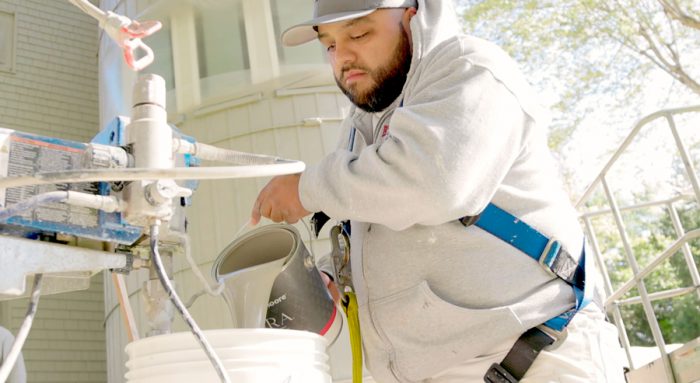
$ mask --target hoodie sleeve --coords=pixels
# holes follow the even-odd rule
[[[326,157],[318,165],[310,167],[301,175],[300,194],[303,205],[309,210],[322,210],[334,217],[381,224],[396,230],[402,230],[415,224],[436,225],[468,215],[478,214],[488,203],[522,151],[527,128],[533,122],[512,91],[485,66],[476,64],[459,48],[447,43],[423,60],[413,75],[419,79],[405,89],[404,106],[396,109],[391,119],[388,139],[365,148],[357,154],[340,148]],[[456,38],[452,43],[460,44]]]

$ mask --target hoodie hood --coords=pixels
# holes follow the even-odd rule
[[[456,15],[456,11],[453,5],[453,0],[441,1],[418,0],[418,7],[416,15],[412,18],[410,23],[412,42],[412,55],[411,64],[404,87],[404,93],[406,89],[406,84],[410,83],[420,61],[438,46],[444,42],[461,34],[461,28]],[[370,121],[368,113],[352,104],[350,114],[353,119]],[[398,100],[404,96],[403,93],[392,104],[388,109],[392,109],[399,105]]]
[[[456,12],[452,1],[438,1],[418,0],[419,6],[416,14],[411,21],[411,28],[413,43],[413,59],[414,63],[420,60],[441,43],[461,33],[461,29],[456,16]]]

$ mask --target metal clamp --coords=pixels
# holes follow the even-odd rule
[[[555,277],[559,277],[552,271],[552,266],[554,263],[561,250],[561,244],[556,240],[550,239],[541,254],[538,261],[548,273]]]
[[[565,327],[560,331],[555,330],[545,325],[540,325],[536,327],[538,329],[554,339],[554,342],[545,348],[545,350],[552,350],[556,349],[567,339],[568,335],[568,327]]]
[[[333,226],[330,232],[330,238],[332,247],[331,256],[335,275],[335,283],[343,290],[347,287],[352,285],[352,276],[350,260],[350,238],[342,223]]]
[[[126,260],[126,264],[122,268],[118,268],[110,269],[111,272],[121,274],[127,275],[134,269],[133,264],[134,266],[134,255],[130,253],[122,253],[124,252],[120,253],[120,254],[125,256]]]
[[[484,382],[489,383],[517,383],[520,381],[514,377],[498,363],[493,363],[484,376]]]

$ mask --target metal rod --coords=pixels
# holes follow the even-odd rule
[[[616,301],[609,304],[604,304],[604,312],[612,311],[613,319],[616,326],[629,363],[630,367],[634,369],[634,362],[631,353],[631,347],[619,306]],[[604,285],[606,296],[611,296],[613,289],[608,272],[601,253],[600,248],[589,218],[585,218],[584,221],[588,237],[590,243],[602,274],[604,278]]]
[[[700,112],[700,105],[697,105],[688,107],[662,110],[644,117],[637,122],[630,133],[626,138],[621,145],[601,171],[598,176],[589,186],[576,204],[576,209],[580,210],[585,202],[589,199],[591,195],[602,182],[605,176],[613,165],[632,142],[641,129],[649,123],[659,118],[669,115],[681,114],[693,112]]]
[[[693,162],[678,132],[673,115],[666,115],[666,118],[683,162],[687,175],[695,193],[695,198],[697,203],[700,203],[700,184],[693,165]]]
[[[622,212],[638,210],[645,208],[654,207],[661,205],[666,205],[670,203],[674,203],[683,200],[691,200],[695,197],[691,194],[681,194],[674,197],[667,199],[642,203],[620,207],[618,209]],[[609,209],[604,209],[587,212],[579,216],[582,218],[586,217],[590,217],[603,216],[612,213],[612,210],[608,208]]]
[[[700,286],[700,274],[694,260],[689,244],[687,242],[683,244],[682,249],[683,255],[688,268],[694,286]],[[670,202],[667,206],[674,228],[678,238],[682,237],[686,234],[676,208]],[[698,298],[700,299],[700,290],[697,291]]]
[[[299,161],[286,162],[268,165],[200,167],[158,169],[138,168],[116,169],[95,169],[73,170],[56,172],[38,173],[27,176],[16,176],[0,178],[0,189],[25,186],[70,183],[152,180],[161,179],[184,180],[222,179],[262,177],[298,173],[302,172],[305,167],[304,163]]]
[[[139,334],[132,308],[129,299],[126,287],[124,275],[112,272],[111,275],[115,290],[118,299],[120,311],[127,333],[128,342],[132,342],[139,339]]]
[[[634,279],[642,301],[643,308],[655,342],[659,349],[668,381],[675,382],[673,371],[666,348],[665,342],[647,292],[643,279],[639,278],[640,270],[631,247],[620,211],[617,206],[617,203],[609,187],[605,178],[603,178],[602,183],[609,203],[613,211],[613,215],[625,249],[625,254],[635,276]]]
[[[653,272],[655,267],[677,252],[681,248],[683,244],[687,243],[689,240],[700,237],[700,228],[687,233],[676,241],[663,252],[657,256],[642,270],[635,274],[634,278],[627,282],[607,299],[606,303],[618,300],[625,294],[652,272]]]
[[[650,301],[654,301],[671,298],[688,294],[694,292],[698,291],[698,287],[687,287],[683,288],[680,288],[664,290],[659,292],[648,294]],[[641,299],[638,295],[634,297],[617,301],[618,305],[628,305],[637,304],[641,303]]]

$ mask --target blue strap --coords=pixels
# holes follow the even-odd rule
[[[541,255],[548,243],[549,239],[522,221],[493,204],[489,204],[481,214],[475,225],[513,246],[535,260],[539,262]]]
[[[577,264],[573,259],[561,246],[558,241],[551,240],[521,220],[493,204],[489,204],[481,214],[476,219],[473,224],[491,234],[513,246],[531,258],[541,263],[546,270],[564,280],[573,288],[576,299],[575,306],[570,310],[545,322],[546,326],[561,332],[568,324],[576,313],[590,302],[591,285],[586,282],[585,274],[591,275],[589,270],[591,262],[585,262],[585,245]]]

